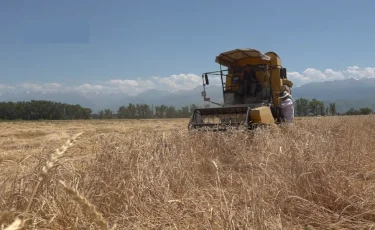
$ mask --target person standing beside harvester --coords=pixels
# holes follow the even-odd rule
[[[282,114],[287,123],[293,123],[294,119],[294,102],[290,94],[286,91],[284,91],[280,97],[281,102],[280,103],[280,107],[282,111]]]

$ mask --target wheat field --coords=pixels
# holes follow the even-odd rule
[[[375,116],[353,116],[349,117],[327,117],[319,119],[298,119],[293,126],[262,129],[249,133],[245,132],[187,133],[187,119],[145,120],[48,121],[28,122],[0,122],[0,226],[4,229],[63,229],[309,229],[375,229]]]

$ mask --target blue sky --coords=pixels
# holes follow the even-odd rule
[[[272,50],[279,54],[292,79],[299,85],[309,82],[352,77],[375,77],[375,26],[375,1],[366,0],[358,1],[252,1],[192,0],[188,1],[156,0],[123,1],[117,0],[105,1],[93,0],[89,1],[71,0],[60,1],[52,0],[3,0],[0,4],[0,92],[17,88],[38,90],[55,89],[63,87],[85,90],[144,90],[152,88],[171,89],[181,89],[185,87],[194,87],[200,84],[199,76],[202,72],[216,70],[218,66],[213,59],[221,52],[236,48],[255,48],[265,52]]]

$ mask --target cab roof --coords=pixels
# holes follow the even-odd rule
[[[229,51],[224,52],[220,54],[220,55],[216,57],[215,62],[225,66],[230,66],[237,61],[250,58],[265,61],[270,61],[271,59],[270,57],[255,49],[249,48],[245,48],[241,49],[236,49]]]

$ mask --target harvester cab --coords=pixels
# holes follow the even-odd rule
[[[193,111],[188,126],[189,130],[207,128],[217,130],[225,130],[229,127],[252,129],[259,126],[266,125],[277,124],[283,121],[281,110],[279,106],[280,102],[279,97],[282,92],[287,91],[290,95],[293,83],[287,79],[287,73],[286,69],[282,67],[281,60],[275,52],[268,52],[264,54],[256,49],[237,49],[221,53],[215,60],[220,66],[220,70],[211,72],[202,73],[203,89],[202,96],[205,102],[209,102],[215,105],[213,108],[198,108]],[[221,81],[221,86],[223,97],[223,103],[214,102],[207,96],[206,87],[209,83],[210,77],[219,77]]]

